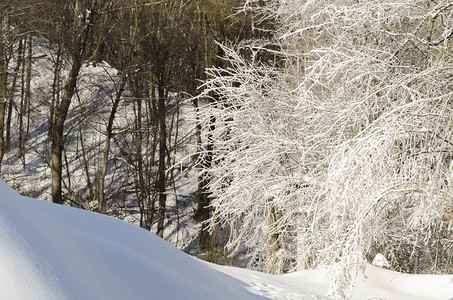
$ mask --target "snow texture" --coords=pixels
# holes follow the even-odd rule
[[[390,269],[390,264],[383,254],[379,253],[378,253],[373,260],[372,264],[375,266],[387,269]]]
[[[326,279],[326,270],[309,270],[282,276],[269,275],[254,271],[209,264],[187,255],[146,230],[116,219],[95,213],[58,205],[21,196],[0,179],[0,299],[221,299],[329,299],[320,295],[325,294],[330,284]],[[356,281],[352,299],[450,299],[453,295],[453,276],[417,275],[406,275],[368,265],[365,277],[359,277]]]
[[[258,295],[246,290],[243,283],[210,267],[198,260],[183,253],[151,233],[122,221],[88,212],[19,196],[2,181],[0,181],[1,198],[0,223],[0,299],[261,299]]]

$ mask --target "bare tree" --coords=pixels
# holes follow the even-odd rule
[[[0,165],[6,150],[5,131],[5,120],[7,112],[7,106],[9,102],[8,87],[8,68],[11,57],[12,49],[13,45],[11,33],[10,13],[13,8],[13,1],[5,1],[0,6],[0,39],[1,43],[0,48]]]
[[[53,121],[52,142],[52,201],[56,203],[63,203],[62,192],[62,156],[64,144],[64,123],[73,97],[75,93],[78,76],[84,58],[91,33],[93,21],[96,16],[97,0],[86,4],[81,0],[78,0],[66,6],[66,17],[65,22],[72,23],[70,27],[70,33],[74,39],[70,42],[71,48],[71,66],[67,81],[64,85],[60,102],[55,106],[55,116]]]

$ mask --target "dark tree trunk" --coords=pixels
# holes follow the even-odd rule
[[[106,203],[104,191],[105,185],[105,179],[107,172],[109,164],[109,157],[110,145],[112,136],[114,119],[121,99],[122,94],[124,90],[126,82],[126,78],[123,78],[118,91],[117,91],[113,105],[110,114],[106,131],[106,142],[104,151],[103,156],[103,164],[100,176],[99,177],[99,187],[98,208],[98,212],[103,213],[105,209]]]
[[[54,120],[55,111],[55,107],[58,102],[59,104],[60,84],[61,59],[62,52],[61,45],[58,45],[58,48],[56,56],[54,75],[53,79],[52,88],[52,99],[50,107],[49,122],[48,135],[50,139],[52,136]]]
[[[210,236],[208,230],[208,226],[207,221],[210,217],[210,202],[209,200],[210,194],[208,186],[209,184],[209,175],[205,172],[201,176],[201,182],[199,182],[199,190],[201,190],[201,193],[197,209],[197,214],[202,222],[200,240],[200,249],[208,249],[210,242]],[[209,127],[208,142],[205,153],[203,153],[202,162],[201,160],[202,167],[205,171],[211,168],[212,163],[213,149],[213,138],[212,133],[215,129],[215,117],[211,117]]]
[[[62,192],[62,155],[64,144],[64,123],[71,103],[71,99],[74,93],[75,86],[75,82],[70,81],[65,87],[63,92],[63,96],[61,101],[58,107],[56,108],[54,121],[52,135],[52,154],[51,158],[52,180],[52,202],[61,204],[63,203]]]
[[[7,76],[8,60],[6,59],[6,55],[5,50],[3,45],[0,45],[0,167],[5,151],[4,129],[7,100]],[[2,31],[2,24],[0,24],[0,34]]]
[[[164,89],[161,82],[158,87],[158,112],[157,110],[160,130],[159,128],[159,156],[158,171],[157,188],[159,196],[158,225],[157,223],[157,235],[163,239],[163,233],[165,220],[166,202],[166,162],[167,142],[166,119],[166,99]]]
[[[29,33],[27,43],[27,62],[26,67],[25,84],[24,81],[24,74],[22,74],[22,86],[21,101],[19,115],[19,154],[22,160],[24,170],[25,168],[26,161],[25,158],[25,142],[27,134],[25,133],[24,124],[24,117],[27,112],[27,108],[30,102],[31,92],[31,79],[32,57],[32,37]]]
[[[91,34],[92,23],[95,17],[95,13],[92,9],[90,12],[90,23],[85,23],[78,15],[84,13],[80,1],[76,1],[74,12],[74,34],[77,34],[74,41],[71,58],[71,67],[67,81],[63,89],[62,97],[60,103],[55,105],[55,116],[53,121],[52,132],[51,166],[52,176],[52,202],[63,204],[62,191],[62,154],[65,142],[64,137],[64,123],[68,113],[72,98],[74,96],[78,77],[89,38]],[[96,8],[97,4],[95,0],[91,4]]]
[[[19,43],[17,53],[17,59],[16,64],[13,75],[12,83],[8,93],[9,94],[8,109],[7,111],[6,130],[5,153],[9,151],[11,147],[11,130],[12,114],[14,103],[14,98],[16,87],[17,80],[22,62],[23,56],[23,41],[19,39]]]

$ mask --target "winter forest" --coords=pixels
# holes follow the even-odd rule
[[[0,11],[0,177],[22,195],[112,216],[149,230],[185,252],[211,262],[279,274],[327,266],[332,283],[329,295],[337,299],[349,298],[354,280],[379,253],[385,255],[391,270],[413,274],[450,274],[453,267],[453,0],[67,0],[1,0]]]

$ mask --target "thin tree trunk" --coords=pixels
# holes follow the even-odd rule
[[[54,75],[53,79],[52,88],[52,99],[50,109],[49,121],[48,136],[52,137],[54,119],[55,111],[55,107],[58,102],[59,104],[60,85],[60,81],[61,61],[62,49],[61,45],[58,45],[58,48],[56,56]]]
[[[68,192],[68,199],[72,200],[73,196],[71,180],[71,174],[69,165],[68,161],[67,152],[63,147],[63,155],[65,164],[67,181],[65,181],[65,187]],[[74,202],[72,201],[70,203],[71,206],[73,206]]]
[[[84,164],[84,169],[87,185],[87,186],[89,193],[89,200],[93,200],[95,195],[91,181],[89,170],[89,158],[87,158],[87,152],[85,148],[82,125],[83,121],[83,108],[82,103],[78,94],[77,93],[77,98],[79,103],[80,111],[80,115],[78,124],[80,145],[82,152],[82,157]]]
[[[203,173],[204,169],[204,165],[203,161],[204,153],[202,153],[201,125],[199,120],[198,111],[199,111],[198,104],[198,99],[193,99],[193,105],[196,112],[196,128],[197,154],[197,168],[200,175],[198,176],[198,180],[197,199],[198,197],[197,209],[195,215],[196,219],[202,222],[200,233],[200,241],[199,246],[200,250],[206,250],[210,244],[208,242],[209,238],[209,234],[206,227],[204,223],[207,219],[206,220],[205,207],[206,203],[205,198],[205,189],[204,185],[206,176]]]
[[[18,55],[15,68],[14,69],[13,77],[11,86],[9,90],[9,96],[7,116],[6,125],[6,135],[5,148],[5,152],[9,152],[11,145],[11,130],[12,114],[14,103],[14,96],[16,87],[17,79],[22,61],[23,55],[22,51],[23,45],[23,40],[19,40],[18,50],[17,51]]]
[[[25,133],[24,138],[24,143],[25,145],[25,140],[29,137],[30,123],[31,101],[31,83],[32,55],[32,44],[33,38],[31,34],[30,33],[29,39],[28,52],[27,73],[26,79],[25,96],[25,105],[24,105],[26,112],[27,120],[27,124]],[[24,154],[24,165],[25,163],[25,152]]]
[[[22,89],[21,96],[21,101],[19,117],[19,154],[22,160],[24,170],[26,165],[25,154],[25,143],[26,135],[24,132],[24,117],[26,114],[28,106],[30,102],[31,92],[31,79],[32,57],[32,35],[29,33],[27,43],[27,63],[26,67],[25,88],[25,92],[23,87]],[[24,85],[24,80],[22,80],[22,85]],[[22,74],[22,79],[23,79],[24,74]]]
[[[152,180],[153,180],[152,173],[152,169],[154,166],[153,148],[155,143],[155,134],[153,137],[151,134],[152,130],[154,130],[153,125],[155,121],[153,108],[152,103],[155,99],[154,93],[151,94],[149,85],[147,85],[145,97],[146,101],[146,136],[145,147],[146,151],[145,153],[146,159],[144,159],[145,165],[145,177],[147,190],[146,197],[146,214],[145,225],[147,230],[151,230],[154,216],[155,214],[155,192],[152,192],[150,188]]]
[[[198,206],[197,211],[202,221],[200,240],[200,247],[205,248],[209,246],[210,235],[209,237],[207,220],[209,220],[210,216],[210,210],[209,206],[210,204],[209,197],[210,195],[208,187],[209,183],[209,177],[207,173],[202,173],[201,188],[202,192],[200,201]],[[215,124],[216,120],[215,117],[211,116],[210,119],[208,139],[208,143],[206,149],[206,153],[203,154],[202,162],[202,166],[204,170],[209,170],[212,164],[213,148],[213,138],[212,133],[215,129]]]
[[[276,223],[278,219],[277,213],[272,203],[272,200],[268,200],[267,202],[269,206],[267,209],[268,231],[269,231],[267,239],[266,252],[266,258],[265,269],[266,273],[275,274],[279,274],[280,272],[278,262],[278,258],[275,256],[280,249],[279,239],[279,235],[276,228]]]
[[[163,239],[164,224],[165,220],[166,202],[166,160],[167,142],[166,119],[166,108],[164,88],[163,87],[162,82],[160,82],[158,88],[158,117],[160,130],[159,135],[159,156],[158,171],[157,188],[159,195],[159,207],[158,214],[157,235]]]
[[[158,99],[157,99],[159,96],[156,97],[156,90],[155,92],[156,86],[152,82],[151,87],[151,106],[152,116],[151,114],[152,120],[152,136],[153,138],[151,152],[151,160],[152,158],[151,165],[154,166],[155,164],[155,160],[158,142],[158,137],[157,139],[158,134],[159,124],[157,117],[158,113],[157,114],[158,109],[157,106]]]
[[[212,162],[213,141],[212,133],[215,128],[215,118],[211,116],[209,125],[208,142],[206,152],[202,153],[201,125],[198,118],[198,114],[197,114],[196,135],[198,152],[201,157],[199,160],[199,167],[200,173],[198,180],[198,205],[196,213],[201,222],[200,239],[199,247],[201,250],[205,250],[209,248],[214,249],[213,245],[216,239],[211,237],[208,230],[208,226],[207,222],[210,218],[209,197],[210,195],[208,187],[209,183],[209,177],[206,171],[210,169]],[[203,35],[204,52],[203,59],[203,71],[209,64],[209,56],[207,24],[207,17],[206,12],[202,12],[198,6],[198,15]],[[198,113],[198,101],[194,100],[194,105],[195,109]]]
[[[119,89],[116,94],[115,98],[109,118],[106,132],[106,136],[105,147],[103,155],[103,164],[100,176],[99,177],[99,187],[98,212],[103,213],[105,209],[106,204],[104,190],[105,183],[105,179],[107,172],[109,164],[109,154],[112,135],[114,119],[121,99],[122,94],[124,90],[126,82],[126,78],[122,78],[122,80]]]
[[[5,151],[4,128],[5,118],[7,99],[7,76],[8,60],[6,56],[5,47],[3,41],[1,41],[0,48],[0,168],[2,162]],[[0,22],[0,36],[4,35],[3,34],[3,22]]]
[[[143,211],[143,218],[141,218],[141,222],[140,226],[145,227],[144,225],[146,217],[144,199],[145,201],[145,184],[143,170],[143,162],[142,147],[143,143],[142,124],[142,102],[141,83],[140,85],[140,89],[137,94],[137,108],[136,131],[137,129],[136,138],[136,157],[138,176],[138,185],[139,183],[138,190],[139,188],[138,198],[141,204]]]
[[[3,159],[5,147],[4,146],[4,126],[5,116],[6,104],[6,100],[3,92],[1,88],[0,89],[0,169],[1,167],[1,163]]]

